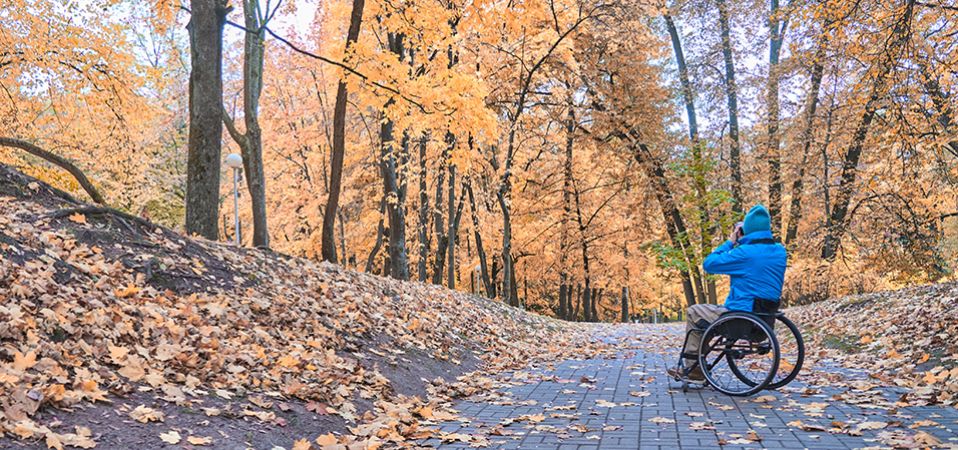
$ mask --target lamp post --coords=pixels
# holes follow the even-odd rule
[[[227,155],[225,163],[229,167],[233,169],[234,216],[235,220],[234,237],[234,241],[235,245],[239,246],[241,241],[241,233],[238,202],[239,196],[239,189],[238,187],[240,175],[240,171],[243,165],[243,161],[240,155],[232,152],[231,154]]]

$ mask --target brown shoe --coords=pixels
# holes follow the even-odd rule
[[[697,366],[689,372],[688,375],[684,375],[682,370],[677,367],[673,368],[669,368],[667,371],[668,375],[677,380],[685,380],[695,382],[704,382],[705,378],[703,373],[700,367]]]

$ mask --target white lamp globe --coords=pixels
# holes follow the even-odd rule
[[[243,167],[243,161],[241,155],[234,153],[230,153],[232,154],[227,155],[225,162],[226,166],[236,169]]]

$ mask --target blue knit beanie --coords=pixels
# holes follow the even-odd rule
[[[759,204],[751,208],[744,219],[743,230],[744,234],[749,234],[758,231],[771,231],[770,218],[768,210],[763,206]]]

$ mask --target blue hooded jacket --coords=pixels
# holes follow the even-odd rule
[[[754,241],[772,239],[772,231],[755,231],[738,239],[737,245],[727,241],[705,258],[703,265],[704,270],[711,274],[722,274],[730,276],[730,292],[725,301],[725,307],[730,310],[741,311],[752,311],[753,300],[757,298],[777,301],[781,295],[787,261],[786,249],[779,243],[770,244],[754,243]]]

